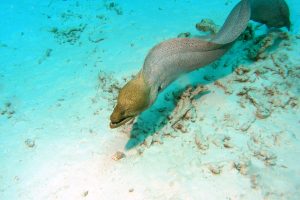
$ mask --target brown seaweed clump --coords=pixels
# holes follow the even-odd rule
[[[203,32],[208,32],[212,34],[216,34],[218,31],[218,29],[217,25],[213,22],[213,20],[205,18],[206,19],[202,19],[201,22],[197,23],[196,25],[196,29]]]
[[[118,15],[122,15],[123,13],[122,8],[116,3],[112,1],[111,2],[107,2],[103,5],[105,6],[107,10],[113,11]]]
[[[81,36],[81,34],[85,29],[86,28],[86,24],[80,24],[80,25],[76,27],[72,27],[64,29],[60,29],[56,27],[52,28],[50,31],[52,34],[53,32],[54,37],[57,41],[59,44],[63,44],[68,43],[72,45],[76,44],[79,40]]]
[[[268,50],[275,45],[278,40],[285,40],[289,39],[289,37],[287,33],[283,32],[273,32],[266,35],[261,36],[254,39],[254,45],[250,46],[252,47],[248,49],[248,58],[254,61],[260,60],[261,59],[265,59],[268,55]]]

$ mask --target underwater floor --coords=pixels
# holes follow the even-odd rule
[[[204,18],[211,18],[220,27],[238,0],[209,0],[140,1],[84,0],[79,1],[56,0],[41,1],[1,0],[0,5],[1,10],[0,31],[0,200],[78,200],[82,199],[99,200],[127,199],[164,200],[168,199],[247,200],[300,199],[300,5],[299,0],[287,0],[291,12],[292,30],[270,30],[252,21],[243,40],[238,40],[228,53],[219,60],[208,66],[181,77],[160,94],[155,104],[131,123],[116,129],[109,129],[109,117],[115,104],[119,89],[134,75],[139,71],[150,48],[161,41],[181,35],[202,35],[194,26]]]

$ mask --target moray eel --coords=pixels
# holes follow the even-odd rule
[[[138,74],[121,89],[117,99],[117,103],[110,117],[111,122],[109,127],[115,128],[124,124],[134,118],[153,104],[160,92],[181,75],[202,67],[211,63],[224,55],[246,28],[249,20],[251,19],[258,22],[264,23],[269,27],[290,27],[289,14],[289,10],[284,0],[242,0],[233,8],[219,32],[204,39],[194,38],[178,38],[165,41],[153,47],[146,57],[143,67]]]
[[[251,9],[251,19],[254,21],[259,22],[265,24],[269,27],[274,27],[278,28],[283,27],[287,27],[289,31],[291,25],[290,20],[290,14],[288,6],[284,0],[252,0],[250,1]]]

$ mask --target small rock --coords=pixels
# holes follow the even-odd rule
[[[27,147],[32,148],[35,146],[35,141],[31,139],[27,139],[26,141],[25,139],[25,145],[26,143]]]
[[[218,29],[215,23],[210,19],[204,18],[206,19],[202,19],[201,22],[197,23],[196,25],[196,29],[203,32],[209,32],[213,34],[217,33]]]
[[[191,110],[190,110],[188,111],[187,111],[185,115],[183,117],[184,120],[189,120],[193,118],[193,114]]]
[[[248,75],[244,74],[245,75],[240,75],[236,76],[234,80],[238,82],[245,82],[249,81],[250,77]]]
[[[252,88],[244,87],[239,91],[238,90],[237,95],[240,96],[247,95],[247,94],[251,89]]]
[[[261,150],[254,152],[254,156],[264,162],[266,166],[272,166],[276,165],[277,157],[275,154],[266,150]]]
[[[163,144],[162,138],[160,134],[159,133],[155,133],[154,135],[153,133],[152,142],[153,143]]]
[[[149,148],[152,144],[153,140],[153,136],[149,136],[145,139],[144,143],[147,148]]]
[[[220,174],[222,170],[221,171],[221,166],[217,166],[211,165],[209,166],[209,170],[210,170],[212,174],[217,175],[219,175]]]
[[[183,32],[185,33],[181,33],[176,37],[181,38],[188,38],[192,35],[191,34],[190,32]]]
[[[256,119],[257,118],[253,117],[251,118],[250,118],[246,121],[239,127],[237,128],[240,130],[244,132],[247,131],[256,120]]]
[[[265,68],[258,68],[260,69],[256,69],[254,73],[258,76],[260,76],[265,74],[269,71]]]
[[[1,113],[1,115],[5,115],[7,112],[7,110],[2,110]]]
[[[248,169],[249,164],[250,164],[249,162],[245,162],[241,161],[242,162],[235,162],[234,164],[234,168],[239,171],[242,175],[247,175]]]
[[[87,191],[86,191],[81,195],[84,197],[86,197],[87,196],[89,192]]]
[[[18,176],[15,176],[14,179],[14,181],[18,182],[20,179]]]
[[[214,86],[215,85],[220,88],[224,90],[225,94],[232,94],[233,92],[232,88],[229,88],[228,85],[226,87],[225,84],[220,81],[219,82],[218,80],[214,82]]]
[[[231,140],[230,142],[231,138],[227,136],[225,136],[223,140],[223,146],[226,148],[233,148],[234,146],[231,142]]]
[[[235,146],[229,141],[225,141],[223,145],[225,148],[232,148]]]
[[[271,157],[273,158],[269,158],[265,160],[265,165],[268,166],[275,166],[276,164],[276,158],[278,157]]]
[[[203,136],[199,135],[200,134],[195,134],[195,143],[198,149],[205,151],[206,150],[209,148],[209,144],[208,144],[207,140],[204,139]]]
[[[238,75],[244,75],[244,74],[249,72],[250,70],[247,68],[243,67],[239,67],[235,69],[235,73]]]
[[[145,150],[145,146],[144,148],[145,145],[141,145],[137,146],[136,150],[138,154],[138,155],[142,155]]]
[[[117,151],[112,157],[113,160],[117,161],[121,159],[125,158],[125,154],[123,152],[119,151]]]
[[[129,192],[133,192],[134,190],[135,189],[131,188],[130,187]]]
[[[259,107],[256,112],[256,117],[260,119],[264,119],[270,116],[271,114],[270,110],[266,108],[262,107]]]
[[[182,132],[182,133],[186,133],[187,131],[186,127],[184,127],[182,123],[178,122],[172,126],[175,130],[178,130]]]
[[[258,180],[257,182],[258,175],[251,175],[250,179],[251,185],[252,188],[255,189],[256,189],[258,185]]]

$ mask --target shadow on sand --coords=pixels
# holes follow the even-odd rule
[[[152,135],[158,132],[166,125],[168,121],[168,117],[173,111],[178,101],[178,97],[183,93],[187,85],[197,86],[198,85],[204,85],[212,83],[226,76],[231,74],[236,68],[242,65],[245,67],[249,67],[253,60],[249,60],[249,50],[252,50],[255,43],[255,39],[250,38],[243,42],[240,41],[236,42],[232,48],[221,58],[213,63],[205,67],[192,72],[181,77],[164,90],[162,93],[160,93],[155,103],[150,108],[139,115],[136,121],[133,125],[130,135],[130,138],[125,147],[127,150],[131,149],[144,142],[147,137]],[[180,82],[185,82],[184,85]],[[273,30],[269,31],[273,33]],[[265,35],[259,37],[265,37]],[[181,81],[184,79],[186,81]],[[278,44],[274,46],[278,46]]]

